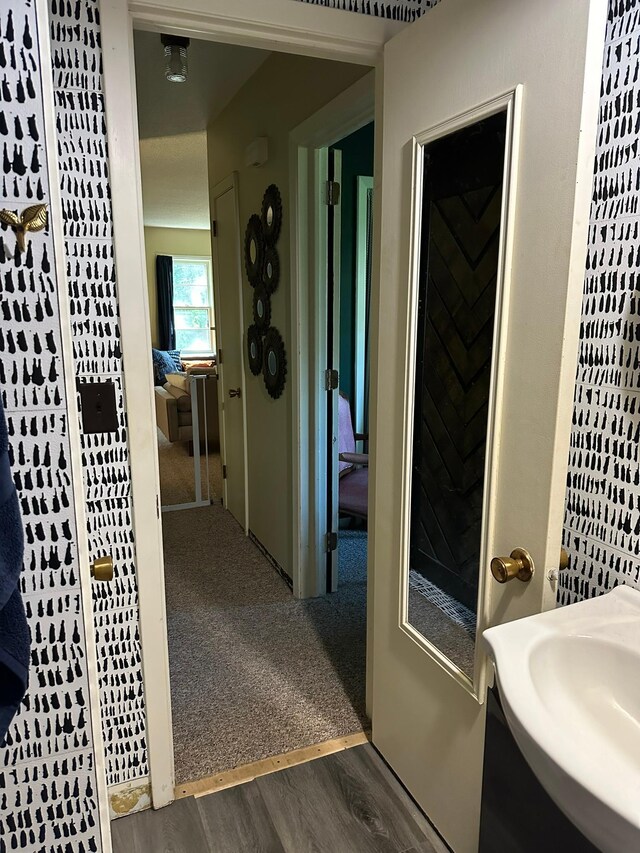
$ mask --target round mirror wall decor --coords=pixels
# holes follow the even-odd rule
[[[244,263],[249,282],[253,289],[253,324],[249,326],[246,337],[247,355],[251,372],[255,377],[262,373],[267,392],[274,399],[280,397],[284,388],[287,370],[284,343],[278,331],[271,327],[271,295],[277,290],[280,279],[280,263],[278,251],[275,246],[281,232],[283,211],[280,192],[275,184],[271,184],[264,193],[260,215],[254,214],[249,218],[244,239]]]
[[[271,311],[270,298],[263,284],[259,284],[254,287],[253,302],[253,315],[254,323],[260,333],[265,334],[269,328],[271,317]]]
[[[245,233],[244,244],[244,256],[246,273],[250,284],[254,287],[261,282],[264,262],[265,250],[265,243],[263,230],[261,220],[257,214],[253,214],[249,219]]]
[[[275,245],[279,237],[282,224],[282,202],[280,193],[278,188],[275,184],[271,184],[265,191],[262,203],[261,217],[264,235],[267,245],[271,246]]]
[[[261,372],[263,363],[263,342],[262,335],[255,324],[249,326],[247,333],[247,341],[248,361],[251,372],[254,376],[258,376]]]
[[[270,396],[274,399],[279,398],[284,390],[287,370],[286,356],[283,339],[277,329],[270,327],[264,339],[263,362],[263,377],[266,389]]]
[[[263,281],[265,288],[269,294],[274,293],[278,286],[280,274],[280,265],[278,251],[273,247],[266,248],[263,273]]]

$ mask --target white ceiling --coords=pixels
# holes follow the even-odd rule
[[[164,56],[159,34],[135,30],[134,35],[144,217],[144,224],[149,226],[209,229],[206,136],[205,128],[220,113],[246,81],[255,73],[268,56],[270,52],[192,39],[188,52],[189,75],[184,84],[169,83],[164,76]]]
[[[145,226],[150,226],[195,229],[206,229],[210,228],[207,171],[207,143],[205,130],[193,133],[140,140],[140,151],[144,222]]]

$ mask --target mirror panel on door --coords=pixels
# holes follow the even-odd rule
[[[421,217],[414,398],[409,561],[406,596],[408,624],[472,680],[475,651],[485,488],[485,471],[494,344],[496,302],[502,228],[502,206],[508,111],[502,110],[421,145],[421,205],[415,206]]]

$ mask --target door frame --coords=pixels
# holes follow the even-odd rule
[[[155,443],[155,414],[153,380],[149,355],[151,344],[143,224],[133,39],[133,28],[174,33],[233,44],[354,63],[380,68],[384,44],[405,25],[394,21],[282,0],[147,0],[101,0],[101,16],[104,86],[114,236],[129,434],[132,512],[136,534],[136,554],[151,793],[154,809],[174,801],[174,762],[162,532],[159,504],[159,471]],[[300,506],[304,472],[298,460],[308,460],[307,423],[295,403],[300,389],[300,371],[291,371],[294,388],[294,448],[292,470],[294,482],[294,507]],[[292,350],[300,361],[300,331],[308,326],[308,317],[301,318],[299,297],[310,275],[297,261],[291,270],[304,273],[294,292]],[[302,542],[309,530],[299,527],[296,512],[294,536],[300,566],[308,563]],[[307,208],[308,195],[300,211],[297,191],[291,197],[293,233],[300,234],[297,220]],[[376,140],[381,130],[381,74],[376,74]],[[376,360],[372,342],[372,384],[375,380]],[[371,650],[371,619],[368,619],[367,651]],[[297,168],[290,173],[293,181],[301,175]],[[371,614],[372,594],[368,595],[368,610]]]
[[[324,371],[327,367],[327,328],[328,306],[326,289],[319,284],[327,280],[329,253],[329,240],[325,199],[328,174],[328,148],[341,139],[380,117],[376,112],[376,90],[379,74],[376,67],[293,130],[290,135],[290,193],[292,222],[291,259],[293,306],[292,349],[298,353],[298,365],[291,365],[294,385],[293,432],[295,445],[293,478],[294,498],[294,548],[297,541],[298,550],[293,561],[298,577],[294,579],[294,595],[301,597],[324,595],[327,589],[327,564],[325,543],[327,498],[326,475],[328,465],[327,442],[328,419],[327,392],[324,387]],[[337,299],[334,303],[334,324],[339,308]]]
[[[216,340],[219,352],[221,341],[223,345],[223,360],[218,362],[218,401],[221,459],[221,464],[226,465],[225,390],[224,349],[229,349],[224,343],[224,332],[219,309],[221,302],[218,247],[217,235],[212,228],[211,235],[213,272],[214,314],[216,321]],[[237,294],[240,308],[240,345],[243,349],[244,323],[244,304],[242,296],[242,275],[241,240],[239,209],[238,173],[234,172],[215,185],[209,198],[212,204],[211,218],[216,220],[215,206],[216,200],[229,191],[233,191],[234,205],[234,223],[237,239],[238,290]],[[244,521],[242,525],[246,536],[249,532],[248,448],[246,396],[246,375],[244,358],[242,359],[241,378],[241,402],[243,417],[244,494]],[[223,502],[226,509],[228,503],[227,480],[223,476]]]
[[[367,197],[369,190],[373,191],[373,176],[358,175],[357,180],[356,205],[356,241],[355,316],[355,336],[354,407],[354,432],[365,433],[369,430],[365,419],[366,411],[365,403],[367,379],[366,356],[367,343],[365,334],[368,304],[367,299]],[[360,441],[356,444],[358,452],[365,452]],[[373,252],[372,244],[369,251]]]

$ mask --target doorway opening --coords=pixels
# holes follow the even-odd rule
[[[289,271],[291,180],[289,137],[293,130],[367,73],[366,67],[191,39],[187,47],[186,82],[175,83],[165,77],[163,44],[159,33],[134,31],[143,203],[153,358],[160,368],[154,377],[162,514],[164,568],[176,785],[180,787],[267,758],[365,731],[366,558],[331,597],[295,598],[293,592],[298,565],[294,541],[293,386],[300,373],[291,342],[293,296]],[[253,247],[250,236],[257,220],[265,229],[264,200],[274,187],[283,212],[277,239]],[[283,383],[277,394],[271,393],[268,342],[273,329],[284,343]],[[251,340],[261,343],[263,360],[258,370],[252,370]],[[266,285],[266,257],[279,267],[278,281]],[[253,280],[251,265],[262,259],[259,280]]]
[[[372,256],[374,142],[374,122],[369,123],[343,138],[329,148],[329,178],[332,188],[329,196],[328,249],[329,282],[327,351],[329,364],[338,370],[330,385],[337,384],[338,395],[330,393],[328,415],[332,490],[328,492],[328,529],[338,533],[331,544],[338,552],[328,551],[327,588],[334,591],[357,576],[366,579],[367,561],[368,488],[369,470],[368,440],[369,394],[369,326]]]

